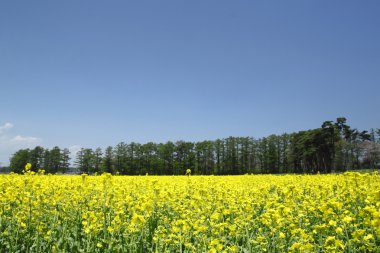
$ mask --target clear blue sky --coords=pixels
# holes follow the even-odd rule
[[[74,150],[80,147],[102,148],[122,142],[161,142],[181,140],[195,141],[233,136],[249,136],[258,137],[319,127],[323,121],[345,115],[350,126],[363,130],[380,127],[380,0],[354,1],[345,0],[295,1],[204,0],[200,1],[97,1],[93,0],[37,1],[0,1],[0,164],[7,165],[9,157],[16,149],[37,146],[50,147],[56,145]]]

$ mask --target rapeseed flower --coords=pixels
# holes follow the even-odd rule
[[[261,252],[314,252],[318,251],[331,252],[380,252],[380,174],[368,174],[364,176],[348,173],[337,175],[287,175],[281,176],[261,175],[229,176],[167,176],[129,177],[106,174],[99,176],[65,176],[25,173],[25,175],[0,175],[0,234],[1,238],[0,252],[21,251],[30,245],[39,245],[38,252],[58,252],[75,247],[79,252],[137,252]],[[15,238],[24,238],[18,244],[14,244]]]

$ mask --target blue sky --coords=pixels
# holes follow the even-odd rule
[[[181,140],[195,141],[233,136],[249,136],[258,137],[319,127],[323,121],[345,116],[351,126],[362,130],[380,127],[379,109],[380,105],[380,4],[379,0],[353,1],[304,1],[246,1],[215,1],[114,1],[76,0],[54,1],[25,1],[0,1],[0,163],[6,166],[10,155],[18,149],[40,145],[46,147],[67,147],[74,151],[80,147],[100,147],[113,146],[120,142],[161,142]]]

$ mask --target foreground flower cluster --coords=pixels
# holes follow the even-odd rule
[[[337,175],[296,175],[274,176],[269,175],[221,176],[137,176],[133,177],[104,175],[100,176],[73,176],[39,175],[28,173],[24,175],[13,174],[0,176],[0,252],[380,252],[380,176],[376,173],[370,174],[348,173]]]

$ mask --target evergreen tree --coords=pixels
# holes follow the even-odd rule
[[[113,148],[110,146],[108,146],[105,151],[104,158],[103,156],[102,163],[102,171],[109,173],[114,173],[113,164]]]

